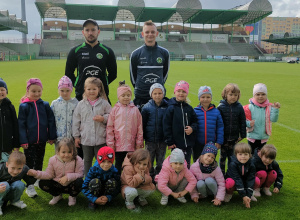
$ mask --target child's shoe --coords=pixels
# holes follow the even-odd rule
[[[139,196],[138,201],[141,206],[144,206],[148,204],[147,200],[144,198],[140,197]]]
[[[76,203],[76,197],[69,196],[68,206],[69,205],[70,206],[74,206]]]
[[[96,205],[94,203],[90,202],[89,201],[88,207],[89,209],[94,211],[96,207]]]
[[[270,192],[270,188],[265,187],[261,190],[265,193],[264,194],[268,196],[272,196],[272,193]]]
[[[257,202],[257,200],[252,194],[251,199],[251,201],[256,202]]]
[[[0,206],[0,216],[4,215],[3,214],[2,210],[2,206]]]
[[[50,200],[49,204],[51,205],[55,205],[56,203],[62,199],[62,195],[58,195],[60,196],[54,196],[52,200]]]
[[[184,198],[186,197],[184,197],[177,198],[178,201],[182,203],[186,203],[188,201]]]
[[[28,197],[32,198],[37,196],[37,193],[34,187],[34,185],[28,185],[27,190],[26,188],[26,193],[28,196]]]
[[[133,202],[126,202],[126,205],[127,209],[131,210],[135,209],[135,206]]]
[[[39,185],[40,179],[37,179],[35,183],[34,184],[35,187],[40,188]]]
[[[21,209],[23,209],[27,207],[27,206],[23,201],[19,200],[18,202],[12,203],[10,204]]]
[[[226,193],[224,198],[224,202],[229,202],[231,199],[233,195],[234,194],[228,194]]]
[[[162,195],[162,197],[160,203],[162,205],[167,205],[168,203],[168,196]]]
[[[254,190],[254,196],[257,197],[261,197],[260,188],[258,188]]]

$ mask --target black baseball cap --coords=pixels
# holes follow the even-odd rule
[[[99,26],[97,22],[96,21],[96,20],[89,18],[91,19],[87,19],[83,24],[83,28],[88,24],[90,23],[98,27],[99,30]]]

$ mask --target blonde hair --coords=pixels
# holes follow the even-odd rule
[[[24,154],[25,153],[23,153],[19,151],[15,151],[11,153],[7,162],[8,164],[12,162],[16,163],[18,165],[25,165],[26,163],[26,158]]]
[[[101,97],[103,99],[108,100],[107,97],[106,92],[105,94],[104,86],[101,80],[95,77],[90,77],[86,79],[84,85],[84,89],[86,89],[87,85],[92,84],[98,87],[99,89],[99,93],[97,97]],[[83,98],[87,98],[84,90],[83,97]]]
[[[240,98],[240,94],[241,96],[240,90],[237,84],[231,83],[230,83],[226,85],[223,90],[221,95],[223,96],[221,97],[225,100],[227,100],[227,96],[229,92],[236,93],[238,94],[238,98],[237,100],[241,99]]]
[[[151,160],[149,151],[145,149],[138,149],[132,153],[130,157],[130,163],[133,165],[137,164],[140,160],[141,161],[148,159],[148,164],[147,166],[149,170],[151,167]]]
[[[260,152],[261,156],[263,156],[263,155],[267,158],[272,159],[270,160],[275,160],[277,152],[277,150],[275,146],[271,144],[267,144],[264,146],[263,147]]]
[[[155,23],[151,20],[147,20],[149,21],[145,21],[143,27],[146,26],[155,26],[156,27]]]
[[[75,146],[75,144],[73,140],[74,139],[68,138],[64,137],[66,138],[64,138],[60,140],[56,149],[56,154],[58,154],[63,146],[66,146],[72,153],[72,159],[75,160],[77,155],[77,150]]]
[[[239,143],[235,145],[234,148],[234,153],[235,157],[238,153],[247,153],[251,156],[250,157],[252,156],[251,153],[252,150],[250,145],[246,143]]]

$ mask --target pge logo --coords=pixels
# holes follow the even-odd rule
[[[90,75],[88,76],[98,76],[102,71],[99,67],[92,65],[87,67],[83,70],[83,72],[86,76]]]
[[[148,74],[142,77],[142,79],[146,80],[143,82],[147,83],[152,84],[157,82],[160,77],[158,75],[151,73],[149,74]]]

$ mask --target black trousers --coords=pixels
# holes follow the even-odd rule
[[[268,142],[262,143],[261,144],[261,140],[255,140],[255,142],[253,143],[249,141],[248,142],[248,143],[251,147],[252,151],[251,153],[253,156],[255,149],[260,150],[261,150],[261,148]]]
[[[123,152],[115,152],[115,168],[119,169],[118,170],[118,173],[121,174],[122,164],[125,158],[127,153],[129,152],[125,151]]]
[[[41,170],[42,170],[43,165],[43,161],[45,153],[45,149],[46,143],[38,143],[34,144],[30,144],[28,145],[28,149],[24,149],[24,153],[26,157],[26,164],[30,169]]]

